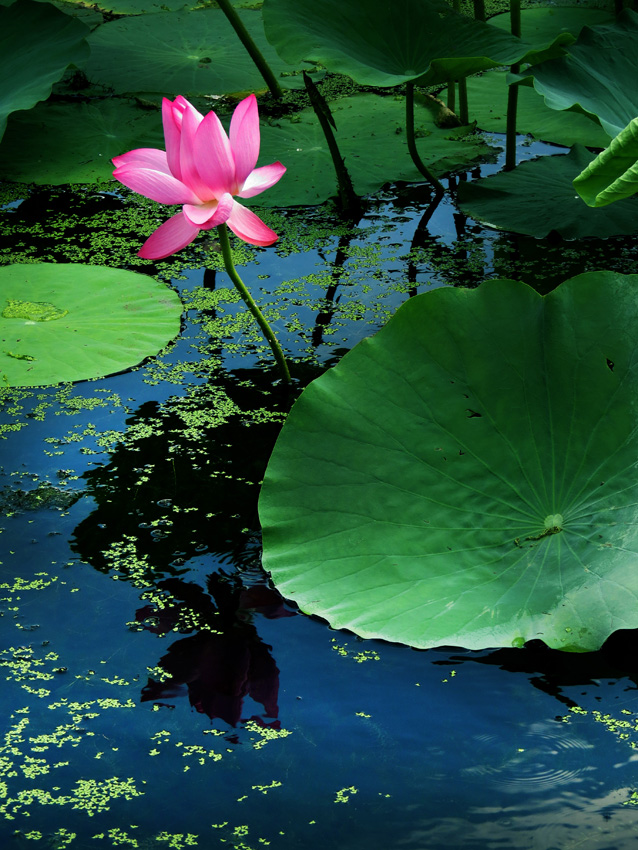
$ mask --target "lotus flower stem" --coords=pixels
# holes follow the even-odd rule
[[[244,302],[257,322],[270,346],[283,378],[287,384],[291,384],[291,379],[287,364],[281,348],[270,326],[238,274],[233,262],[228,233],[226,223],[218,225],[218,234],[226,272],[239,292]]]
[[[223,12],[256,65],[265,81],[272,95],[275,99],[280,100],[283,96],[282,90],[272,70],[247,30],[237,12],[229,0],[218,0],[219,7]]]
[[[516,165],[516,125],[517,117],[518,85],[514,84],[510,84],[508,88],[508,98],[506,122],[506,153],[505,170],[512,170]],[[511,31],[513,36],[521,37],[521,13],[520,0],[510,0],[510,11]],[[519,72],[520,68],[518,64],[511,65],[511,73],[515,74]]]
[[[408,148],[413,161],[418,170],[439,193],[444,193],[444,188],[440,182],[422,161],[416,146],[414,131],[414,83],[410,81],[406,85],[406,133]]]

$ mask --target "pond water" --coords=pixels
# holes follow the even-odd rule
[[[268,349],[242,311],[224,273],[202,268],[196,246],[156,270],[179,291],[187,307],[181,335],[166,351],[132,370],[100,380],[40,389],[3,391],[0,664],[3,672],[0,765],[1,847],[200,847],[437,850],[441,848],[630,848],[638,837],[638,706],[634,633],[614,636],[599,653],[571,656],[542,648],[473,652],[451,647],[425,652],[334,631],[282,599],[261,569],[257,499],[261,477],[290,400],[279,386]],[[279,217],[282,237],[276,247],[241,253],[242,276],[272,319],[300,388],[378,327],[412,294],[447,284],[476,285],[485,277],[514,277],[546,291],[571,274],[604,266],[626,272],[638,268],[636,240],[541,241],[486,229],[463,217],[446,197],[435,209],[428,187],[392,186],[370,201],[361,220],[349,228],[328,209],[291,211]],[[13,233],[75,202],[69,189],[33,190],[3,209]],[[95,226],[88,217],[134,201],[91,188],[76,192],[75,224],[78,234]],[[65,258],[65,249],[41,236],[32,258]],[[521,158],[550,150],[521,142]],[[500,168],[502,160],[481,168],[483,175]]]

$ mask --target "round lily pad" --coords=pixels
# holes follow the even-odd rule
[[[193,10],[140,15],[116,20],[102,26],[90,36],[91,55],[86,68],[86,74],[92,82],[107,85],[117,93],[136,92],[160,92],[166,95],[215,95],[267,88],[263,78],[221,9]],[[238,10],[239,16],[282,86],[301,78],[288,75],[296,69],[280,59],[265,37],[261,13],[256,11]]]
[[[147,276],[124,270],[78,264],[42,264],[10,265],[0,269],[0,381],[11,386],[39,386],[104,376],[133,366],[157,352],[179,333],[182,307],[178,294]]]
[[[381,331],[362,342],[303,392],[284,425],[267,469],[260,500],[265,566],[283,595],[296,601],[301,609],[366,638],[381,638],[423,648],[450,645],[478,648],[521,645],[536,638],[557,649],[595,651],[614,630],[638,627],[638,482],[635,471],[638,454],[638,360],[635,353],[635,331],[638,321],[638,276],[594,271],[571,279],[543,297],[521,282],[491,279],[476,289],[441,288],[408,300]]]
[[[515,169],[468,183],[460,183],[458,191],[459,206],[469,216],[492,227],[538,237],[544,237],[554,232],[567,239],[633,234],[638,230],[638,203],[635,198],[629,198],[602,208],[589,208],[574,190],[573,182],[594,159],[594,154],[577,144],[569,154],[544,157],[518,165]]]

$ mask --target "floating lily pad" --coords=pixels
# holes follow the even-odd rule
[[[133,102],[113,98],[87,103],[44,103],[27,112],[11,116],[5,136],[0,146],[0,179],[48,184],[81,183],[112,179],[113,166],[111,158],[126,151],[140,147],[164,148],[164,140],[160,111],[155,109],[144,110]],[[41,144],[46,137],[46,145]]]
[[[61,79],[69,64],[82,65],[89,53],[89,47],[85,39],[90,31],[85,25],[47,3],[19,0],[9,7],[0,7],[0,31],[2,35],[2,48],[0,52],[0,140],[4,132],[8,115],[18,110],[27,110],[50,95],[54,83]]]
[[[589,206],[600,207],[630,197],[638,192],[638,119],[633,119],[625,129],[611,141],[610,145],[595,158],[573,182],[574,187],[580,196]]]
[[[176,293],[149,277],[129,271],[77,264],[42,264],[10,265],[0,268],[0,380],[10,386],[39,386],[104,376],[134,366],[157,352],[179,333],[182,305]]]
[[[609,142],[609,136],[596,120],[580,113],[565,111],[558,111],[548,108],[544,100],[532,87],[520,85],[518,95],[517,120],[517,132],[525,134],[529,134],[540,140],[567,146],[577,144],[601,148],[606,147]],[[467,80],[468,99],[472,118],[476,120],[479,127],[485,131],[505,133],[508,91],[505,72],[491,71],[480,76],[472,77]]]
[[[513,170],[459,185],[458,199],[461,209],[474,219],[497,229],[507,230],[543,238],[553,231],[568,239],[632,234],[638,231],[638,204],[635,199],[627,199],[597,210],[586,206],[574,190],[573,181],[594,159],[594,155],[581,146],[575,146],[569,154],[544,157],[520,164]]]
[[[527,74],[534,77],[534,88],[545,97],[547,105],[558,110],[577,108],[598,116],[601,124],[611,137],[617,135],[638,113],[638,91],[635,82],[638,77],[638,14],[626,8],[618,17],[614,23],[583,29],[576,43],[569,47],[569,55],[540,64],[528,70]]]
[[[469,647],[517,646],[536,638],[555,648],[574,651],[596,650],[614,630],[638,627],[638,483],[635,472],[638,449],[636,328],[638,321],[638,276],[596,271],[573,278],[542,298],[520,281],[489,280],[475,290],[441,288],[408,300],[380,332],[364,341],[306,389],[292,409],[271,456],[260,499],[265,564],[281,594],[296,601],[303,611],[326,618],[332,627],[423,648],[450,645]]]
[[[296,66],[304,60],[319,62],[331,71],[349,75],[363,85],[394,86],[419,77],[424,85],[461,77],[489,68],[518,61],[530,46],[513,36],[489,25],[457,14],[442,0],[351,0],[265,0],[263,10],[266,35],[284,60]]]
[[[424,178],[414,165],[409,155],[405,134],[405,98],[361,93],[338,101],[330,105],[337,129],[335,135],[357,193],[363,195],[375,192],[386,183],[396,181],[423,182]],[[259,196],[259,204],[271,206],[321,203],[336,193],[336,176],[326,141],[313,110],[309,108],[288,119],[282,119],[273,124],[262,126],[260,162],[281,161],[287,166],[286,176],[278,184]],[[415,111],[415,125],[420,136],[417,144],[422,160],[438,175],[456,170],[493,153],[479,136],[469,133],[470,128],[442,129],[435,126],[431,111],[418,105]]]
[[[113,21],[99,28],[89,38],[92,53],[85,72],[91,81],[109,86],[118,93],[137,92],[160,92],[166,95],[219,95],[232,92],[262,90],[267,88],[263,78],[222,11],[218,9],[197,10],[141,15]],[[238,14],[282,86],[303,85],[301,77],[289,76],[296,69],[281,60],[265,38],[260,12],[239,10]]]

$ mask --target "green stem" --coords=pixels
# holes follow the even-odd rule
[[[218,227],[219,238],[225,269],[249,310],[259,325],[271,348],[282,375],[287,384],[291,384],[291,377],[281,348],[269,324],[263,315],[238,274],[233,262],[226,223],[222,223]]]
[[[324,134],[333,163],[336,175],[338,195],[342,210],[345,214],[355,218],[361,215],[361,202],[354,190],[351,178],[339,149],[333,130],[336,129],[336,124],[326,101],[309,75],[303,70],[304,83],[312,106]]]
[[[454,113],[456,109],[456,84],[453,80],[448,82],[447,89],[447,105],[449,109]]]
[[[270,67],[249,33],[243,23],[237,12],[229,0],[218,0],[218,4],[232,26],[240,40],[255,63],[266,83],[273,97],[278,100],[283,97],[283,92]]]
[[[406,85],[406,133],[408,148],[413,161],[415,165],[420,172],[431,184],[437,192],[444,193],[444,188],[440,182],[422,161],[416,147],[414,131],[414,83],[410,81]]]
[[[466,78],[462,78],[458,80],[459,98],[459,119],[462,125],[466,125],[469,124],[469,116],[467,92],[467,85]],[[461,4],[460,0],[453,0],[453,8],[457,13],[461,14]],[[476,6],[475,8],[475,16],[476,14]]]
[[[506,151],[505,170],[512,170],[516,165],[516,125],[517,119],[518,85],[510,84],[508,88],[508,99],[506,123]],[[520,0],[510,0],[510,11],[511,31],[514,36],[521,38],[521,11]],[[520,68],[518,64],[511,65],[511,73],[515,74],[519,72]]]
[[[474,0],[473,4],[474,6],[474,16],[476,20],[486,22],[486,17],[485,0]]]
[[[465,125],[469,124],[469,115],[467,91],[467,82],[465,77],[458,80],[459,104],[459,111],[458,113],[461,124],[465,126]]]

